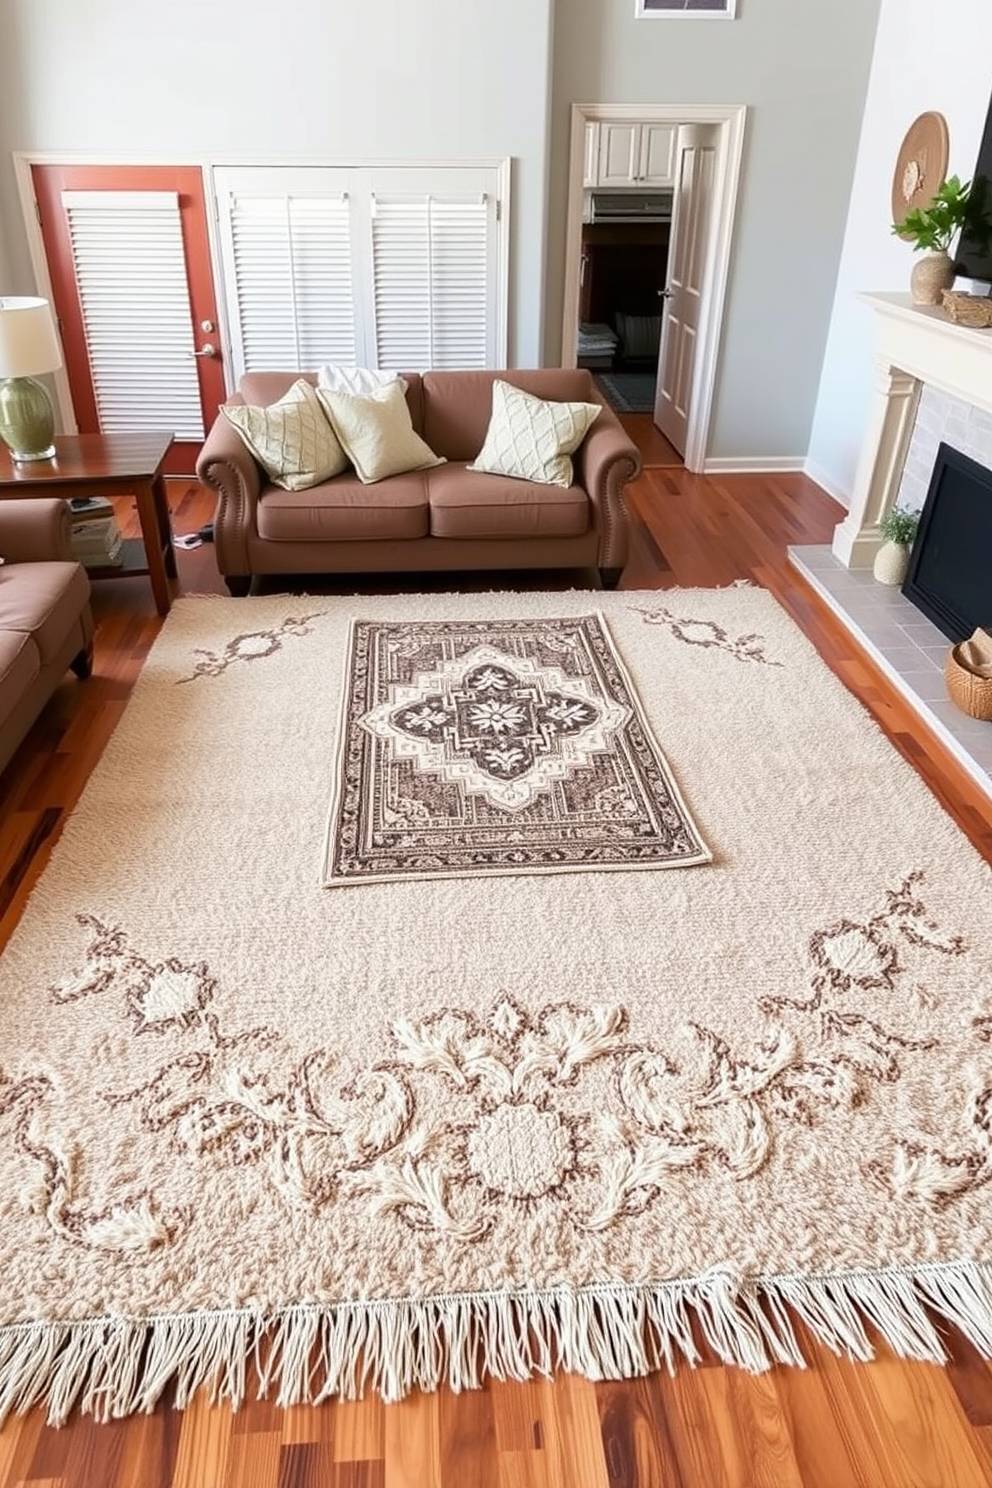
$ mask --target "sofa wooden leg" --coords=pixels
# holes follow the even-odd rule
[[[88,680],[92,675],[94,651],[92,641],[71,660],[70,667],[75,676],[81,680]]]
[[[623,573],[623,568],[600,568],[599,573],[602,585],[605,590],[615,590]]]
[[[251,576],[230,575],[232,576],[225,576],[225,582],[231,596],[234,597],[246,597],[249,593],[251,582]]]

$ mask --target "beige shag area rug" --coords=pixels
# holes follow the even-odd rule
[[[150,1407],[172,1379],[180,1405],[201,1382],[238,1402],[257,1358],[264,1386],[283,1403],[375,1388],[386,1395],[560,1368],[616,1378],[695,1359],[702,1339],[724,1359],[753,1370],[801,1359],[795,1317],[832,1349],[866,1359],[875,1329],[903,1356],[940,1359],[942,1319],[951,1319],[992,1358],[992,873],[772,599],[756,588],[648,593],[180,600],[165,623],[126,712],[0,962],[0,1413],[42,1400],[58,1422],[74,1407],[112,1416]],[[351,624],[561,619],[562,632],[599,610],[713,862],[683,870],[533,874],[365,883],[328,893],[320,874]]]
[[[691,866],[710,859],[646,722],[602,614],[571,617],[353,622],[337,748],[338,768],[325,852],[327,886],[409,878]]]

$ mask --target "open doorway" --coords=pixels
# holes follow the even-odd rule
[[[704,468],[746,113],[743,106],[574,105],[572,120],[561,365],[588,365],[610,403],[620,411],[647,412],[693,471]]]
[[[579,321],[576,345],[577,365],[589,368],[611,406],[618,412],[653,413],[661,335],[663,295],[666,287],[673,193],[670,188],[629,195],[622,190],[590,190],[582,226]]]

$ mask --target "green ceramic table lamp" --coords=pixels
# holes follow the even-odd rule
[[[9,448],[13,459],[20,462],[54,458],[54,412],[47,388],[35,379],[38,374],[53,371],[63,363],[49,303],[43,298],[9,296],[0,298],[0,436]]]

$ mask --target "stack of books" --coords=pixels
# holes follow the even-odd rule
[[[100,497],[70,498],[68,505],[72,527],[72,547],[74,558],[88,568],[117,567],[123,562],[123,541],[110,500]]]

